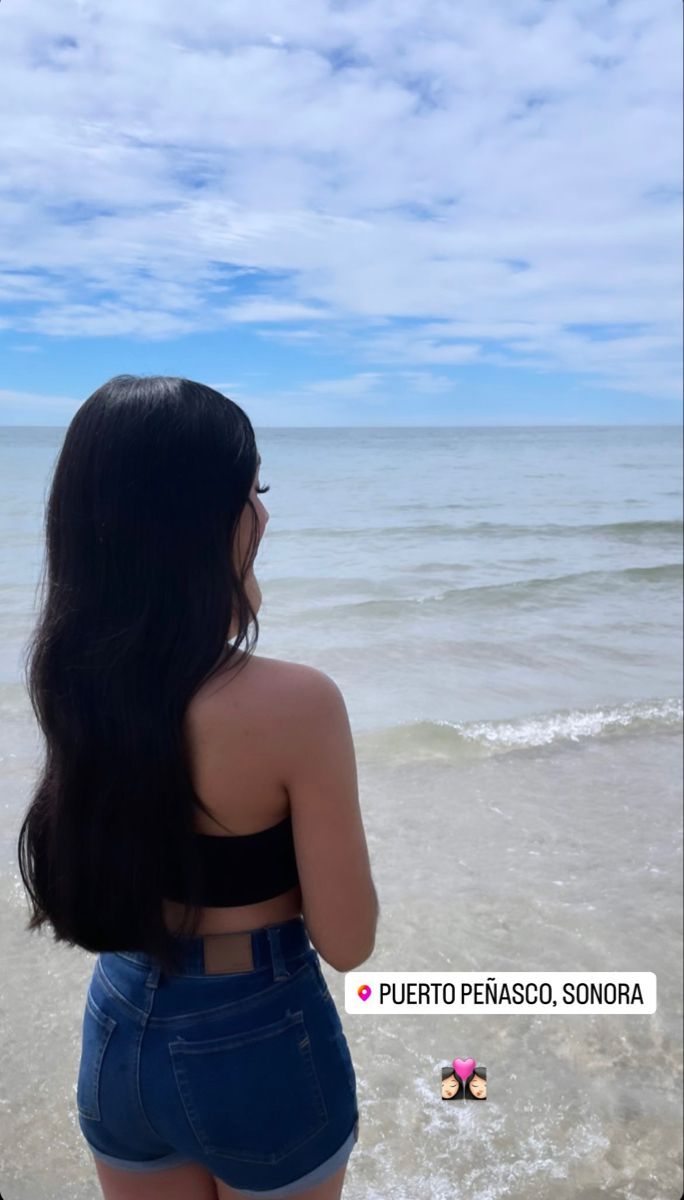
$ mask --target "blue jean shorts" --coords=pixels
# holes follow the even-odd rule
[[[358,1111],[355,1073],[340,1017],[321,970],[319,959],[301,917],[251,931],[251,969],[209,973],[205,969],[205,938],[178,938],[183,955],[180,969],[166,974],[156,960],[143,952],[102,952],[97,958],[86,997],[76,1098],[80,1128],[94,1157],[123,1170],[151,1172],[190,1163],[202,1165],[219,1180],[249,1195],[285,1198],[326,1179],[346,1163],[358,1138]]]

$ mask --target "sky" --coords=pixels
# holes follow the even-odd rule
[[[65,426],[90,393],[115,374],[178,375],[208,383],[241,404],[256,427],[544,424],[679,424],[682,418],[682,4],[666,0],[274,0],[144,0],[33,0],[27,4],[0,2],[0,424]]]

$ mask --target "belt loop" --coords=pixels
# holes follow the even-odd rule
[[[289,977],[287,967],[283,956],[280,938],[280,930],[275,926],[270,926],[266,929],[269,941],[274,972],[274,980],[285,979]]]

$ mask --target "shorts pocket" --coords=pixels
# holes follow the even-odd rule
[[[117,1024],[115,1019],[102,1011],[88,993],[83,1020],[81,1054],[77,1086],[77,1108],[80,1115],[90,1120],[100,1121],[99,1087],[102,1064],[109,1041]]]
[[[174,1074],[187,1119],[204,1153],[246,1162],[274,1164],[321,1132],[328,1125],[328,1113],[318,1077],[303,1013],[289,1011],[284,1017],[272,1023],[244,1033],[200,1041],[174,1040],[169,1047]]]

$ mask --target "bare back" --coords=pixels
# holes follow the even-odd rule
[[[293,691],[298,664],[254,655],[240,671],[219,672],[195,694],[188,708],[185,722],[191,758],[191,771],[194,790],[222,824],[196,809],[195,828],[197,832],[226,837],[226,828],[234,835],[253,834],[279,823],[290,813],[289,793],[281,774],[284,760],[284,732],[278,718]],[[283,894],[259,903],[227,908],[203,908],[197,934],[243,931],[287,920],[302,913],[302,889],[298,886]],[[175,932],[184,910],[181,904],[165,900],[166,926]]]

